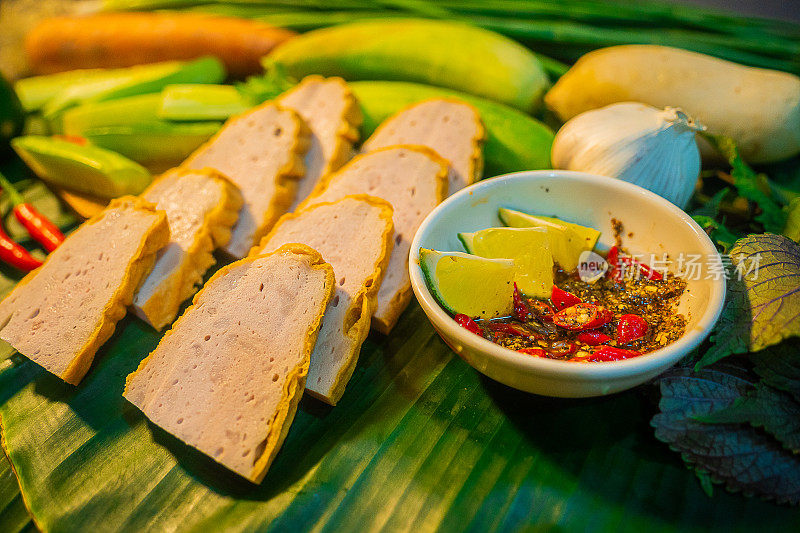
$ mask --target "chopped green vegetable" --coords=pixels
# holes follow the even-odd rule
[[[159,118],[166,120],[183,121],[224,120],[231,116],[244,112],[255,104],[244,97],[235,87],[228,85],[200,84],[181,84],[168,86],[162,91],[160,105],[157,112]]]
[[[219,130],[222,124],[214,122],[193,122],[189,123],[139,124],[128,126],[112,126],[84,129],[82,136],[95,145],[117,152],[144,165],[165,168],[179,164],[204,142]]]
[[[177,122],[165,120],[158,117],[158,111],[161,104],[161,94],[147,94],[103,102],[86,103],[63,113],[63,130],[66,135],[83,137],[96,145],[119,153],[142,164],[163,167],[179,164],[182,160],[220,129],[221,121]]]
[[[145,168],[117,153],[94,146],[88,145],[83,146],[60,139],[41,136],[26,136],[12,139],[12,147],[39,178],[51,185],[104,198],[111,198],[127,194],[139,194],[151,181],[151,175]]]
[[[14,86],[26,112],[39,111],[50,100],[70,86],[77,86],[86,84],[91,81],[96,81],[119,78],[121,72],[127,69],[80,69],[46,75],[34,76],[21,79],[15,82]]]
[[[85,103],[72,108],[64,112],[62,116],[62,130],[65,135],[82,136],[85,131],[90,129],[113,126],[123,126],[157,124],[167,124],[167,122],[158,117],[158,113],[162,98],[160,93],[133,96],[106,101]]]
[[[167,85],[181,83],[220,83],[225,77],[224,67],[218,59],[211,57],[207,57],[189,62],[180,62],[174,61],[145,65],[141,65],[117,70],[117,75],[107,78],[90,78],[68,85],[43,105],[44,118],[56,119],[60,113],[69,108],[84,102],[97,102],[138,95],[159,92]]]
[[[695,366],[699,369],[730,355],[758,351],[775,344],[788,337],[800,336],[800,245],[783,236],[768,234],[754,234],[737,241],[730,251],[732,266],[741,273],[741,281],[736,273],[729,281],[727,300],[720,319],[711,335],[713,345]]]

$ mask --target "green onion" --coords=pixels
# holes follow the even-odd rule
[[[395,17],[420,17],[462,21],[495,31],[520,41],[534,50],[570,62],[596,48],[622,44],[656,44],[679,47],[750,65],[800,73],[800,25],[785,21],[739,16],[690,6],[644,1],[633,2],[589,0],[565,0],[555,3],[544,0],[376,0],[234,0],[104,0],[103,8],[109,10],[141,10],[156,9],[187,10],[250,18],[299,31],[305,31],[358,20]],[[549,69],[552,75],[561,71],[561,66],[554,63]]]

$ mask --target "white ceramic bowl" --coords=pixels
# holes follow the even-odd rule
[[[586,397],[603,395],[631,388],[655,377],[673,365],[699,344],[709,333],[721,311],[725,294],[725,278],[716,273],[721,260],[712,242],[704,232],[686,213],[662,198],[640,187],[618,180],[570,171],[531,171],[515,173],[485,180],[456,193],[433,210],[421,225],[413,241],[409,262],[411,281],[415,295],[436,331],[455,352],[478,371],[511,387],[538,394],[559,397]],[[679,340],[661,349],[630,359],[616,362],[576,363],[528,356],[502,347],[469,332],[458,325],[438,304],[426,285],[419,263],[420,247],[446,251],[464,251],[457,237],[457,232],[472,232],[489,227],[502,226],[497,213],[501,206],[529,213],[550,216],[596,228],[602,232],[599,248],[607,248],[613,244],[612,217],[622,221],[624,228],[623,244],[631,253],[668,255],[670,272],[679,272],[681,253],[685,261],[697,261],[703,266],[697,279],[689,279],[679,309],[688,319],[687,331]]]

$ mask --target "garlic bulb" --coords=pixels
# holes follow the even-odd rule
[[[665,198],[680,207],[684,207],[691,197],[700,171],[700,156],[694,133],[705,128],[696,124],[680,109],[668,107],[663,110],[639,103],[618,103],[577,115],[566,123],[557,133],[551,152],[553,168],[580,171],[619,179],[639,185]]]

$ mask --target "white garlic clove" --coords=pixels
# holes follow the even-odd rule
[[[678,108],[668,107],[662,110],[640,103],[618,103],[577,115],[563,126],[556,135],[551,154],[553,168],[580,171],[624,180],[646,188],[681,207],[687,204],[694,190],[700,169],[700,157],[694,133],[704,130]]]

